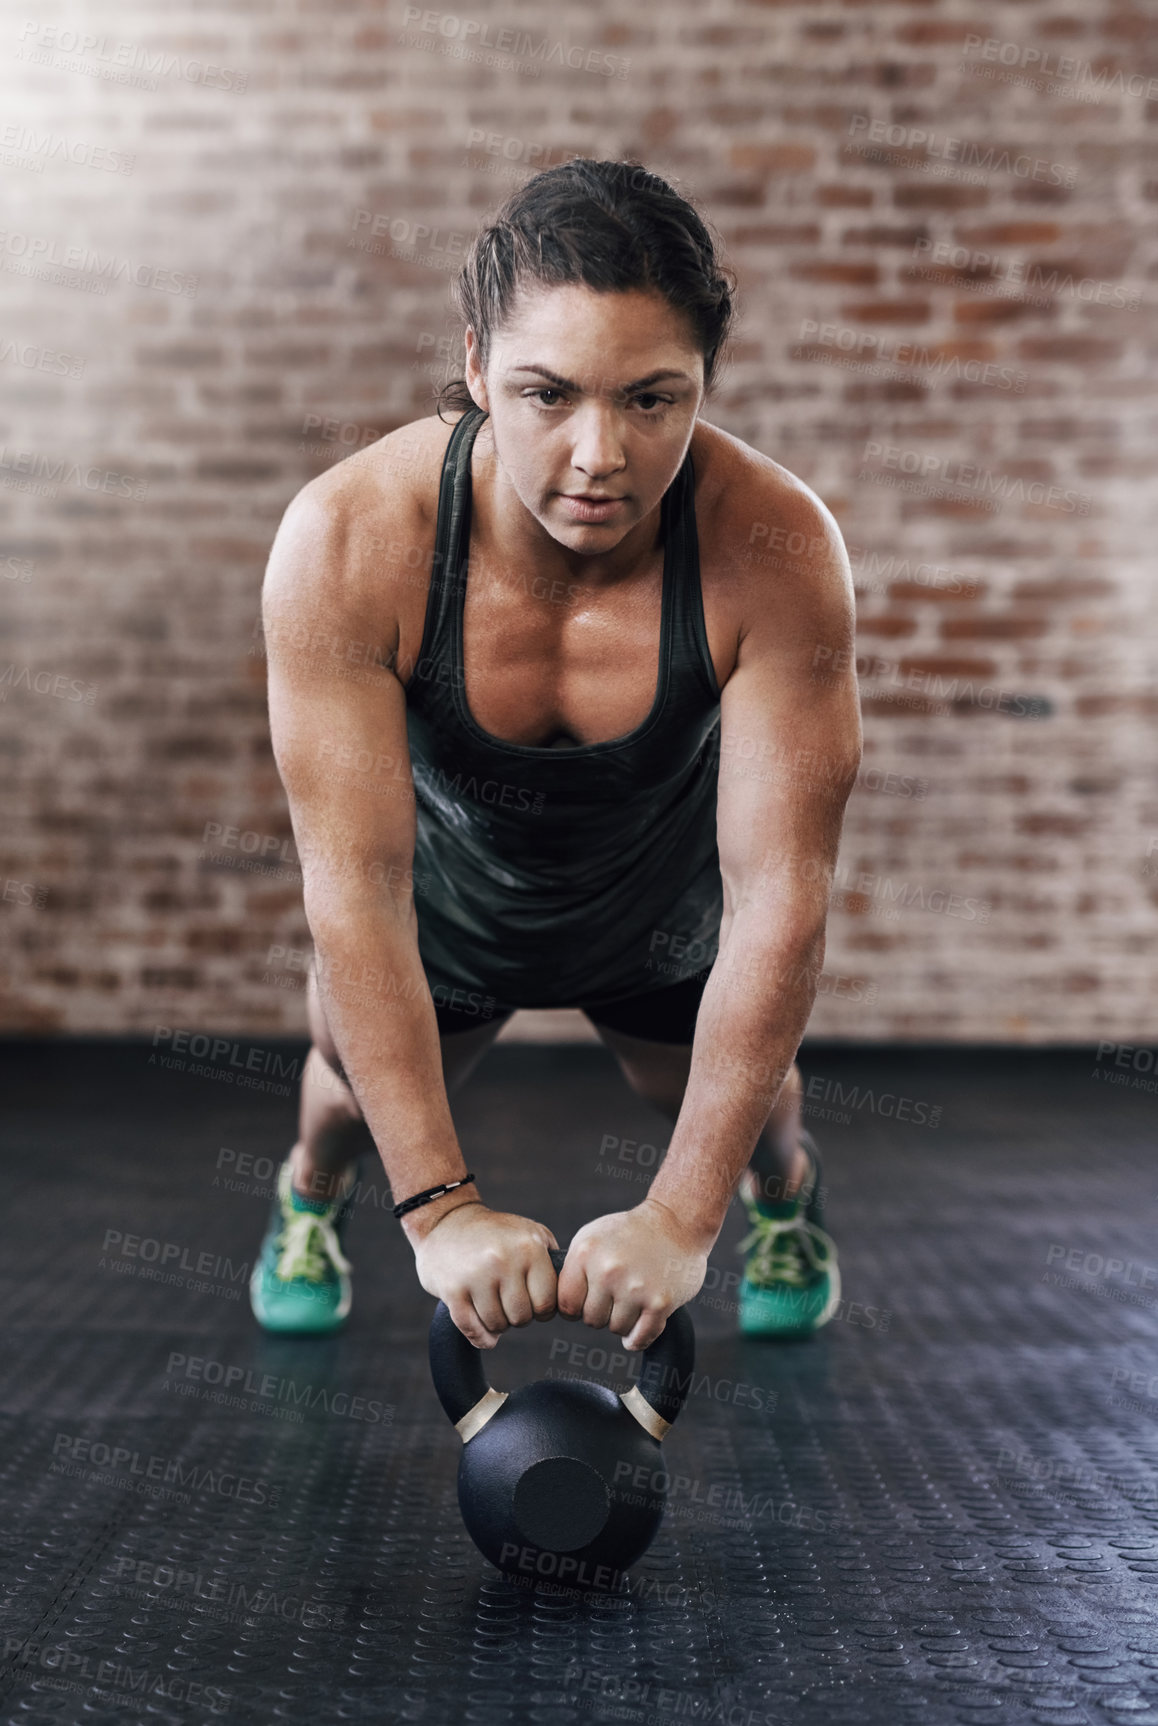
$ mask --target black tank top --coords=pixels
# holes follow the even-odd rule
[[[712,962],[723,906],[715,831],[720,696],[703,620],[691,450],[660,504],[664,560],[657,688],[651,713],[632,732],[608,741],[566,747],[530,746],[501,740],[480,728],[466,706],[462,622],[470,547],[472,446],[486,414],[474,407],[462,415],[450,436],[442,467],[433,562],[420,654],[406,688],[408,736],[416,801],[415,898],[420,954],[435,999],[453,1000],[454,988],[522,1007],[555,1007],[624,997],[679,980]]]

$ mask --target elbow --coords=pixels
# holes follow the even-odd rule
[[[350,941],[363,941],[368,924],[379,939],[385,931],[418,937],[412,871],[397,865],[374,864],[359,876],[337,875],[328,870],[303,877],[303,900],[306,919],[315,947],[322,949]]]
[[[741,898],[737,904],[726,901],[720,929],[720,948],[733,938],[756,950],[808,955],[824,945],[828,907],[827,883],[823,883],[823,892],[794,896],[790,899],[770,901],[765,898],[751,897]]]

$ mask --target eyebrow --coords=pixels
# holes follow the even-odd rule
[[[582,394],[580,385],[557,374],[545,366],[534,364],[526,364],[512,368],[513,373],[529,373],[543,377],[559,387]],[[625,393],[638,390],[665,379],[680,379],[686,382],[692,381],[687,372],[671,369],[661,369],[621,387]]]

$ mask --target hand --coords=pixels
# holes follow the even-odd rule
[[[420,1286],[446,1303],[454,1324],[478,1349],[492,1349],[505,1329],[553,1317],[556,1311],[556,1274],[547,1250],[559,1245],[550,1228],[521,1216],[494,1211],[475,1201],[450,1209],[414,1243],[415,1261]]]
[[[561,1315],[623,1336],[627,1350],[644,1349],[662,1333],[669,1313],[693,1298],[702,1286],[706,1273],[708,1248],[681,1225],[674,1212],[660,1202],[647,1198],[632,1210],[601,1216],[584,1225],[573,1237],[558,1281],[557,1306]]]

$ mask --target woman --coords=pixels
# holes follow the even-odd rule
[[[843,811],[861,756],[855,675],[815,677],[812,667],[854,664],[852,580],[838,530],[824,504],[783,468],[698,417],[729,337],[734,300],[703,221],[671,186],[639,165],[576,159],[531,178],[474,242],[457,287],[466,329],[466,376],[443,392],[441,413],[402,428],[309,483],[289,507],[274,544],[263,596],[273,741],[303,859],[305,903],[316,954],[299,1140],[287,1158],[252,1291],[255,1314],[270,1329],[332,1330],[349,1311],[351,1282],[340,1239],[360,1151],[380,1154],[425,1288],[446,1300],[457,1326],[481,1348],[507,1328],[559,1311],[646,1348],[672,1309],[696,1294],[738,1180],[752,1224],[739,1315],[747,1334],[802,1334],[827,1321],[840,1299],[835,1250],[821,1225],[816,1148],[800,1126],[801,1077],[793,1062],[823,965],[824,924]],[[516,1007],[582,1006],[635,1089],[676,1121],[667,1155],[643,1202],[580,1228],[556,1283],[544,1224],[488,1208],[456,1142],[448,1101]],[[778,567],[744,554],[772,528],[809,552]],[[349,674],[352,644],[382,644],[370,670]],[[827,765],[818,779],[791,770],[801,751]]]

